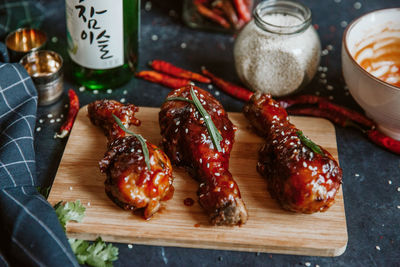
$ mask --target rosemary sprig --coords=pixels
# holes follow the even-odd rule
[[[150,172],[150,169],[151,171],[150,164],[149,153],[146,141],[140,134],[137,134],[127,129],[126,128],[118,117],[113,114],[112,115],[120,128],[125,132],[134,136],[138,139],[141,144],[144,157],[146,165]]]
[[[223,139],[219,131],[213,122],[210,115],[208,113],[204,108],[200,101],[197,97],[192,87],[190,91],[191,96],[192,100],[186,98],[180,97],[171,97],[166,99],[166,101],[185,101],[194,104],[197,109],[203,118],[212,141],[218,152],[222,151],[220,144],[220,143]]]
[[[321,155],[325,155],[324,154],[321,148],[311,140],[307,137],[304,135],[302,131],[297,131],[296,133],[299,138],[303,144],[309,148],[314,152]]]

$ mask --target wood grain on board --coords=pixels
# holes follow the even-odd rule
[[[230,170],[238,184],[249,213],[249,221],[241,227],[215,226],[209,225],[207,217],[197,202],[196,192],[199,184],[187,174],[184,169],[174,168],[175,194],[151,220],[146,221],[141,217],[119,208],[105,195],[104,186],[105,175],[99,172],[98,163],[106,150],[106,138],[100,130],[91,124],[87,116],[87,109],[83,106],[78,115],[67,144],[49,196],[50,203],[54,204],[60,201],[74,201],[78,199],[86,206],[86,215],[81,223],[70,222],[67,226],[67,234],[71,237],[92,240],[99,236],[108,241],[126,243],[245,251],[324,256],[338,256],[345,251],[348,240],[342,190],[338,193],[335,204],[325,213],[307,214],[298,214],[282,210],[277,203],[268,193],[266,181],[256,171],[257,154],[263,140],[252,132],[247,121],[241,113],[229,113],[229,117],[238,128],[230,161]],[[324,119],[304,117],[292,117],[291,121],[315,142],[324,147],[338,160],[335,130],[332,124]],[[142,121],[141,127],[133,127],[134,132],[142,134],[149,141],[158,145],[161,139],[158,121],[158,108],[141,107],[136,116]],[[184,199],[189,197],[196,201],[192,207],[184,205]]]

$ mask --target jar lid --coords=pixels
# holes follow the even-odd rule
[[[311,12],[309,8],[300,3],[294,1],[282,0],[267,0],[269,1],[264,1],[258,4],[254,11],[254,17],[256,25],[260,27],[260,28],[269,32],[280,34],[286,34],[286,35],[298,33],[305,31],[311,24]],[[288,16],[288,20],[284,20],[274,19],[273,15],[281,15]]]

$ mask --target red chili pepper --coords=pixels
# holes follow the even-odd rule
[[[316,104],[321,101],[325,100],[325,98],[319,96],[311,95],[301,95],[299,96],[293,97],[289,97],[283,98],[279,100],[278,101],[281,107],[285,108],[286,109],[294,105],[303,104]]]
[[[160,73],[156,71],[142,71],[140,72],[135,74],[135,76],[149,81],[151,82],[158,83],[170,88],[175,89],[187,86],[190,82],[190,80],[181,78],[178,78],[172,77],[166,74]]]
[[[385,148],[392,152],[397,153],[395,154],[400,154],[400,141],[394,139],[385,135],[377,130],[370,130],[366,132],[369,139],[376,144]]]
[[[234,3],[237,11],[240,18],[246,22],[250,21],[251,19],[251,14],[249,8],[247,4],[244,0],[234,0]]]
[[[211,20],[217,23],[223,27],[224,28],[228,29],[230,28],[230,24],[229,23],[226,19],[219,15],[215,13],[211,10],[202,4],[196,1],[194,3],[196,7],[198,12],[202,15]]]
[[[159,60],[153,60],[151,63],[151,67],[155,70],[171,75],[176,77],[181,78],[198,81],[204,83],[211,83],[210,79],[200,74],[196,73],[177,67],[172,64],[165,61]]]
[[[288,114],[293,115],[306,115],[316,117],[321,117],[329,120],[335,124],[340,125],[338,126],[346,127],[348,124],[348,118],[336,112],[328,110],[315,108],[293,108],[291,109],[287,109]]]
[[[343,115],[356,122],[369,128],[373,127],[375,124],[372,120],[368,118],[364,115],[357,112],[330,102],[326,100],[325,101],[321,101],[318,105],[320,109],[325,109],[329,110],[334,111]]]
[[[222,3],[222,7],[221,7],[224,13],[232,25],[237,29],[239,29],[241,25],[239,23],[239,19],[236,13],[231,1],[229,0],[223,0]]]
[[[69,99],[69,109],[67,118],[63,125],[61,126],[59,135],[57,132],[54,137],[55,138],[64,138],[68,135],[72,128],[74,122],[79,110],[79,100],[74,90],[70,89],[69,89],[68,93]]]
[[[341,114],[349,119],[361,124],[369,128],[373,127],[376,124],[372,120],[368,118],[364,115],[355,111],[351,110],[347,108],[333,103],[323,97],[312,95],[302,95],[297,97],[287,98],[281,99],[279,102],[282,107],[286,109],[294,105],[301,104],[318,104],[318,108],[333,111],[337,113]]]
[[[241,100],[248,102],[253,94],[254,93],[244,88],[236,85],[226,81],[218,77],[211,73],[206,69],[202,67],[202,73],[211,79],[214,84],[223,91],[232,96],[240,100]]]

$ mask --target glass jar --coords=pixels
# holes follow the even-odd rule
[[[310,81],[316,73],[320,58],[321,47],[319,37],[315,30],[311,25],[311,11],[305,6],[299,3],[292,1],[282,1],[270,0],[259,3],[254,11],[253,20],[248,23],[238,36],[235,42],[234,49],[235,66],[238,74],[243,83],[253,90],[271,94],[277,97],[286,95],[292,93],[302,87]]]

